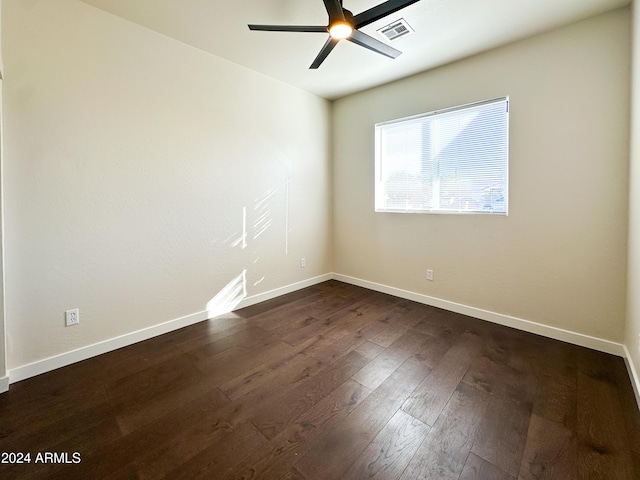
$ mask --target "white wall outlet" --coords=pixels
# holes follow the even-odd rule
[[[75,309],[67,310],[65,313],[65,318],[66,326],[70,326],[79,324],[79,309]]]
[[[432,269],[427,269],[426,276],[427,280],[432,281],[434,280],[434,273]]]
[[[305,268],[306,266],[306,261],[305,257],[302,257],[300,260],[300,266],[301,268]]]

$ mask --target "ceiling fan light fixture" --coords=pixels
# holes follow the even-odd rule
[[[353,26],[349,23],[345,21],[338,21],[333,23],[333,24],[329,26],[329,33],[332,38],[337,39],[346,39],[352,34],[353,30]]]
[[[345,39],[355,44],[390,58],[397,58],[402,52],[372,37],[360,29],[421,0],[387,0],[356,15],[344,8],[342,0],[323,0],[329,19],[328,25],[323,26],[317,25],[266,25],[248,24],[250,30],[281,32],[296,32],[329,33],[329,37],[309,68],[314,70],[319,67],[340,40]]]

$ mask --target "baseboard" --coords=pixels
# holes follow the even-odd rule
[[[207,319],[207,311],[196,313],[126,334],[61,354],[18,367],[9,371],[10,383],[14,383],[28,378],[96,356],[145,340],[203,321]]]
[[[140,330],[61,354],[44,359],[9,370],[8,383],[13,383],[81,361],[179,329],[208,319],[209,313],[205,310]],[[235,310],[259,303],[294,291],[332,279],[332,274],[326,274],[245,298],[233,309]],[[0,377],[0,392],[2,392],[3,379]]]
[[[638,370],[636,369],[629,351],[626,345],[624,345],[625,361],[634,392],[639,409],[640,409],[640,377],[638,374]]]
[[[541,324],[531,321],[480,309],[457,303],[340,274],[334,273],[319,276],[245,298],[236,306],[235,310],[249,306],[332,279],[429,305],[467,315],[532,333],[620,356],[626,358],[631,379],[640,405],[640,381],[636,370],[630,360],[629,353],[624,345],[602,339]],[[102,354],[188,326],[208,319],[208,314],[205,310],[140,330],[15,368],[10,370],[8,377],[0,378],[0,393],[7,390],[9,383],[13,383]]]
[[[625,351],[624,345],[610,341],[570,331],[519,318],[477,308],[393,287],[340,274],[334,273],[332,277],[336,280],[414,301],[428,305],[459,313],[513,328],[600,351],[622,357],[628,358]]]
[[[234,310],[240,309],[246,307],[272,299],[305,288],[333,279],[333,275],[329,273],[291,284],[259,294],[244,298]]]

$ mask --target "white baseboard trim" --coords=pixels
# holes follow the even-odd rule
[[[624,345],[610,341],[550,326],[527,320],[469,306],[385,285],[340,274],[334,273],[332,277],[336,280],[421,303],[470,316],[498,324],[514,328],[531,333],[604,352],[618,356],[627,358]]]
[[[329,273],[291,284],[259,294],[244,298],[234,310],[240,309],[278,297],[305,288],[333,279],[333,275]]]
[[[637,371],[630,360],[629,353],[624,345],[590,336],[558,328],[441,299],[357,278],[335,273],[329,273],[255,295],[244,298],[234,310],[246,307],[332,279],[429,305],[536,334],[616,355],[625,357],[637,399],[640,406],[640,381]],[[0,378],[0,393],[7,390],[9,383],[13,383],[148,339],[203,321],[208,319],[208,314],[205,310],[140,330],[15,368],[10,370],[7,377]]]
[[[634,392],[639,409],[640,409],[640,377],[636,368],[634,364],[631,356],[626,345],[624,345],[625,361]]]
[[[47,358],[9,370],[10,384],[56,369],[136,343],[145,340],[203,321],[207,319],[207,311],[196,313],[126,334],[61,354]]]
[[[94,344],[18,367],[10,370],[7,383],[13,383],[102,354],[145,340],[200,322],[208,319],[208,312],[205,310],[182,317]],[[235,310],[249,306],[332,279],[331,273],[319,276],[245,298],[233,309]],[[2,379],[0,377],[0,393],[2,390]]]

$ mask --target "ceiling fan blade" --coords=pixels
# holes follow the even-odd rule
[[[340,0],[324,0],[325,7],[329,15],[329,23],[331,24],[337,21],[344,21],[345,19],[343,9]]]
[[[320,52],[315,59],[309,68],[312,69],[317,69],[322,63],[337,44],[340,39],[334,39],[333,37],[329,37]]]
[[[327,26],[302,26],[290,25],[292,26],[284,25],[259,25],[249,24],[248,26],[250,30],[265,31],[295,32],[310,32],[327,33]]]
[[[386,44],[358,30],[354,30],[351,35],[347,40],[391,58],[397,58],[402,52],[393,48]]]
[[[353,23],[355,28],[360,28],[376,21],[419,1],[420,0],[388,0],[388,1],[373,7],[363,12],[358,14],[353,17]]]

